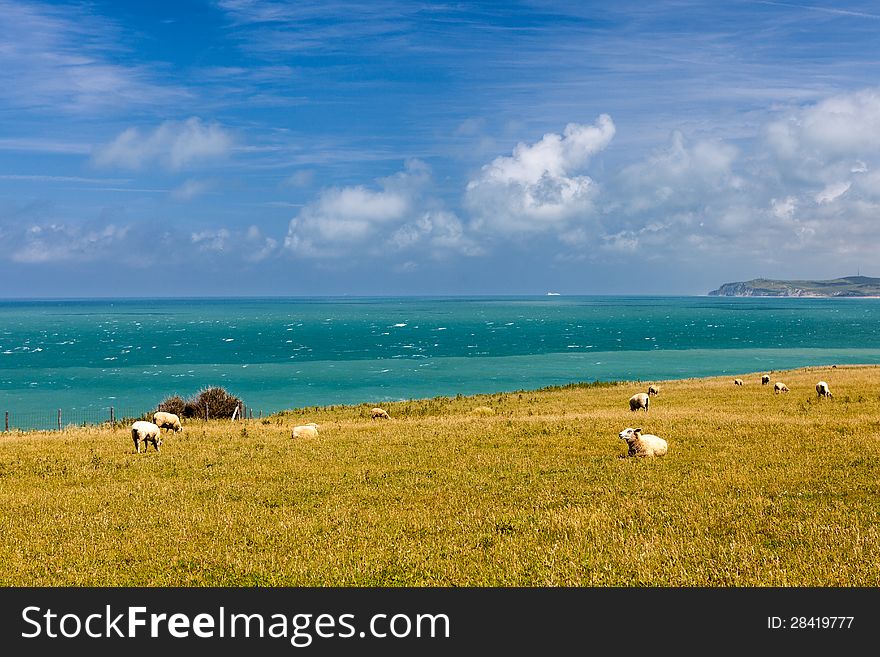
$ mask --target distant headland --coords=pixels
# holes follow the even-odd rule
[[[743,282],[725,283],[715,290],[709,292],[709,296],[766,297],[880,297],[880,278],[861,276],[850,276],[829,280],[776,280],[759,278]]]

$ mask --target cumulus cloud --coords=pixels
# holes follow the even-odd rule
[[[228,155],[234,143],[232,135],[217,123],[204,123],[199,117],[192,117],[184,121],[165,121],[151,131],[143,131],[138,128],[128,128],[110,142],[96,149],[92,159],[97,165],[107,167],[113,166],[135,170],[154,165],[159,165],[169,170],[176,171],[224,158]]]
[[[479,175],[467,184],[465,202],[479,228],[503,232],[536,232],[557,228],[591,213],[597,186],[591,177],[580,174],[590,157],[607,147],[615,133],[614,123],[608,115],[602,114],[593,125],[568,124],[562,134],[546,133],[541,140],[531,144],[519,143],[514,149],[511,156],[500,156],[482,168]]]
[[[581,233],[577,246],[594,243],[604,251],[638,253],[647,258],[676,258],[704,264],[725,261],[776,263],[782,256],[796,254],[801,263],[827,261],[830,256],[868,254],[880,246],[880,239],[874,225],[880,209],[880,145],[880,95],[874,90],[866,90],[783,111],[750,141],[741,140],[738,146],[723,141],[689,140],[681,133],[673,134],[668,147],[622,169],[605,183],[601,208],[603,234],[592,241]]]
[[[273,238],[265,236],[257,226],[251,224],[245,234],[245,248],[244,258],[251,262],[260,262],[274,255],[278,252],[278,241]]]
[[[278,252],[278,240],[264,235],[258,226],[252,225],[245,230],[233,229],[226,227],[208,228],[190,233],[189,240],[199,253],[219,253],[237,256],[248,262],[259,262],[265,260]]]
[[[199,250],[205,251],[222,252],[227,250],[230,246],[230,240],[233,234],[226,228],[218,229],[207,229],[190,233],[190,239],[192,244],[196,246]]]
[[[787,159],[807,158],[824,162],[842,157],[854,166],[865,163],[858,161],[863,157],[875,157],[880,147],[880,92],[876,89],[867,89],[853,93],[834,96],[813,105],[791,112],[781,120],[772,122],[768,127],[769,142],[778,155]]]
[[[406,162],[404,170],[385,178],[378,179],[375,188],[362,185],[329,188],[322,191],[316,200],[306,205],[290,223],[283,247],[300,257],[339,258],[357,249],[360,253],[383,254],[386,249],[403,250],[426,244],[438,248],[457,248],[466,253],[471,247],[464,235],[464,227],[455,215],[432,207],[439,203],[428,194],[431,181],[430,169],[423,162],[416,160]]]
[[[394,250],[403,251],[425,244],[431,247],[432,256],[441,256],[451,253],[460,253],[466,255],[480,255],[484,253],[484,249],[471,237],[466,234],[465,227],[457,216],[453,213],[445,211],[428,211],[414,221],[404,224],[391,234],[388,243]]]
[[[34,224],[24,227],[8,237],[18,245],[11,251],[10,258],[14,262],[32,264],[78,262],[83,262],[107,259],[128,235],[129,227],[110,224],[101,227],[71,223],[53,222],[44,224]]]

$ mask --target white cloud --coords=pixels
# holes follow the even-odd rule
[[[876,89],[867,89],[858,92],[833,96],[815,104],[790,113],[784,119],[771,123],[768,128],[769,142],[780,156],[793,159],[806,157],[823,161],[844,157],[853,168],[865,163],[859,160],[864,156],[874,157],[880,149],[880,92]]]
[[[825,203],[829,203],[837,199],[846,193],[850,188],[853,183],[846,181],[827,185],[824,189],[815,196],[815,201],[820,204]]]
[[[771,199],[771,208],[773,216],[774,216],[780,219],[791,219],[797,206],[796,198],[789,196],[782,200]]]
[[[140,169],[146,166],[157,164],[173,171],[190,168],[196,165],[224,158],[229,154],[234,142],[232,135],[217,123],[204,124],[198,117],[192,117],[184,121],[165,121],[153,130],[145,133],[137,128],[126,129],[111,142],[97,149],[93,157],[95,163],[100,166],[114,166],[130,169]]]
[[[455,214],[445,211],[428,211],[415,221],[409,222],[401,226],[390,236],[388,243],[394,250],[403,251],[424,245],[428,245],[433,256],[440,256],[450,253],[458,253],[471,256],[484,254],[484,249],[466,234],[465,227]]]
[[[309,257],[336,257],[344,255],[353,247],[359,244],[374,247],[385,242],[389,232],[393,232],[412,214],[429,178],[428,168],[420,161],[408,161],[404,171],[378,181],[380,189],[371,189],[361,185],[324,189],[315,201],[305,206],[290,223],[283,246],[298,255]]]
[[[206,251],[223,252],[230,248],[232,233],[226,228],[218,229],[207,229],[191,233],[190,238],[192,244],[197,246],[199,250]]]
[[[689,147],[681,132],[674,132],[668,148],[649,157],[642,162],[625,167],[620,174],[619,186],[616,190],[615,206],[622,208],[628,213],[635,214],[661,206],[665,208],[689,208],[711,198],[722,191],[734,191],[743,185],[742,179],[734,173],[733,166],[738,154],[737,148],[723,142],[701,140]]]
[[[482,168],[479,176],[468,183],[465,201],[480,228],[496,232],[536,232],[557,228],[575,219],[582,218],[592,212],[592,202],[597,190],[594,181],[586,175],[578,175],[591,156],[602,150],[609,144],[615,133],[615,127],[610,117],[602,114],[594,125],[568,124],[563,134],[548,133],[540,140],[532,144],[518,143],[511,156],[500,156]]]
[[[173,198],[183,201],[187,201],[192,200],[211,190],[215,185],[214,181],[208,180],[188,179],[177,188],[173,190],[171,194]]]
[[[113,22],[90,13],[90,5],[78,3],[56,4],[0,0],[0,98],[5,106],[47,111],[55,115],[59,112],[90,114],[133,106],[164,105],[187,98],[191,94],[179,87],[159,84],[157,73],[146,66],[120,63],[125,40],[119,29]]]
[[[251,225],[245,231],[231,230],[226,227],[204,229],[190,234],[190,242],[201,252],[235,255],[248,262],[262,262],[278,252],[278,241],[270,237],[266,237],[257,225]]]
[[[277,253],[278,249],[278,241],[273,238],[264,236],[259,228],[252,224],[245,233],[245,242],[244,259],[253,262],[259,262],[264,260]]]
[[[124,241],[129,231],[129,227],[110,224],[100,227],[70,223],[53,222],[45,224],[33,224],[23,229],[12,239],[19,244],[11,252],[10,259],[15,262],[33,264],[48,263],[82,262],[106,259],[108,254],[112,254],[118,249],[120,242]]]
[[[880,129],[880,95],[874,90],[866,90],[791,109],[755,133],[751,141],[740,138],[737,147],[720,140],[689,142],[682,133],[673,134],[669,147],[623,169],[604,184],[600,209],[603,234],[597,237],[581,231],[562,236],[573,247],[598,246],[610,252],[624,252],[705,266],[724,262],[742,267],[747,263],[798,262],[805,268],[833,261],[836,256],[868,255],[880,247],[876,219],[880,212],[880,154],[880,139],[874,129]]]

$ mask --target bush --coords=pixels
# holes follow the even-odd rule
[[[157,411],[172,413],[177,415],[180,417],[184,417],[185,400],[181,397],[176,395],[164,399],[157,407]]]
[[[241,400],[220,387],[208,387],[186,400],[176,395],[165,399],[158,406],[158,410],[173,413],[183,418],[198,418],[205,419],[207,409],[208,418],[231,418],[236,408],[243,404]]]
[[[236,408],[242,403],[240,399],[230,394],[221,387],[210,387],[201,391],[194,400],[199,409],[202,416],[207,407],[209,418],[231,418]]]

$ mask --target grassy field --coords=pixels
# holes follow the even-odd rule
[[[880,367],[806,368],[772,375],[770,386],[760,386],[759,374],[741,375],[747,385],[735,388],[730,377],[663,382],[648,414],[629,412],[628,397],[647,388],[647,382],[572,386],[531,392],[411,401],[387,405],[392,420],[370,420],[369,405],[300,409],[261,420],[190,422],[182,433],[167,437],[161,451],[136,454],[126,425],[1,435],[0,450],[0,585],[186,585],[645,586],[880,585]],[[669,455],[655,459],[622,458],[627,448],[616,434],[631,425],[667,439]],[[312,421],[322,425],[319,438],[291,440],[292,425]],[[819,378],[828,381],[835,399],[818,401],[814,387]],[[783,380],[792,392],[775,395],[771,383]]]

